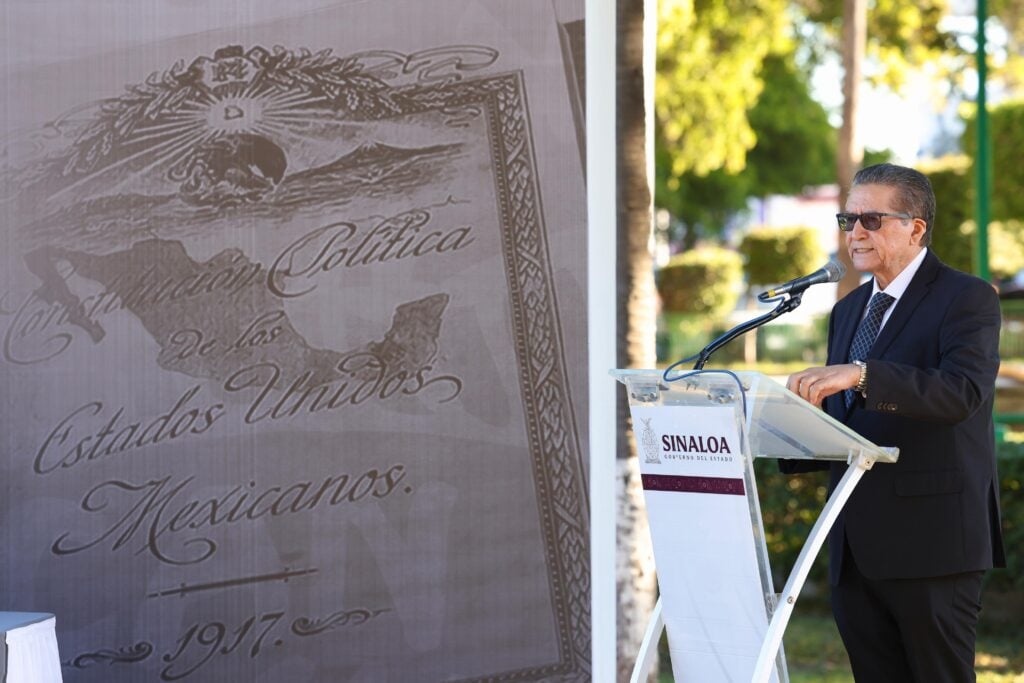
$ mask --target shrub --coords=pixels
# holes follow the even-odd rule
[[[733,310],[738,299],[742,274],[742,266],[740,256],[734,251],[719,247],[703,247],[675,255],[658,273],[657,286],[662,303],[662,309],[667,313],[684,313],[695,314],[708,318],[709,322],[720,319]]]
[[[1019,162],[1024,150],[1024,101],[1015,101],[1001,104],[989,109],[989,128],[991,140],[991,220],[1024,219],[1024,194],[1019,189],[1024,186],[1024,166]],[[976,161],[976,117],[968,120],[962,139],[962,147],[972,159],[972,163]]]
[[[1024,592],[1024,443],[999,443],[997,447],[997,462],[1000,476],[1001,502],[1004,542],[1007,558],[1007,569],[989,572],[986,577],[986,590],[993,590],[1005,592],[1014,591]]]
[[[776,323],[762,327],[757,330],[757,354],[759,359],[768,359],[776,363],[789,363],[801,361],[808,364],[824,364],[827,354],[827,315],[817,316],[810,324],[796,324]]]
[[[1017,272],[1024,268],[1024,223],[1016,220],[990,222],[988,228],[988,239],[989,269],[992,276],[996,280],[1013,277]],[[961,232],[969,242],[970,252],[973,258],[975,247],[976,221],[969,220],[961,226]]]
[[[746,271],[750,284],[768,285],[781,283],[801,276],[817,267],[824,258],[815,230],[809,227],[795,226],[782,228],[761,227],[751,230],[742,240],[739,250],[746,261]]]
[[[796,475],[781,474],[776,459],[757,459],[754,463],[758,493],[767,544],[776,590],[781,590],[789,573],[793,569],[798,555],[827,499],[828,472],[818,472]],[[827,546],[824,546],[815,561],[807,580],[807,594],[812,597],[817,593],[827,594],[828,581]]]
[[[922,164],[918,168],[929,177],[936,195],[937,213],[931,247],[938,257],[949,265],[965,272],[974,272],[975,258],[976,223],[974,219],[974,192],[969,158],[962,156],[951,156]],[[1024,222],[1024,212],[1015,216],[998,215],[993,211],[993,220],[989,225],[989,265],[991,274],[997,279],[1011,277],[1024,267]],[[1019,209],[1024,211],[1024,203]]]
[[[930,161],[919,165],[918,170],[926,174],[931,182],[936,198],[936,217],[930,247],[943,262],[965,272],[973,272],[973,235],[965,225],[974,215],[973,183],[969,175],[970,159],[962,154]]]
[[[825,472],[796,475],[782,475],[774,459],[757,459],[755,463],[758,490],[767,543],[777,589],[781,589],[826,500],[828,478]],[[1024,443],[997,443],[997,460],[1000,477],[1002,518],[1005,550],[1007,555],[1007,568],[986,573],[985,591],[996,593],[1024,592]],[[817,594],[827,596],[827,551],[823,547],[808,577],[808,598]]]
[[[990,223],[989,228],[989,244],[990,270],[993,277],[998,279],[1011,278],[1019,271],[1024,270],[1024,222],[1017,220],[1008,220]]]

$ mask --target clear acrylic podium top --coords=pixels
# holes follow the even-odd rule
[[[737,372],[730,374],[712,370],[690,375],[688,371],[674,373],[669,377],[688,376],[666,383],[660,370],[613,369],[610,374],[626,386],[631,406],[708,405],[731,405],[737,408],[738,416],[746,415],[743,425],[754,457],[848,461],[855,455],[862,454],[879,462],[893,463],[898,459],[898,448],[877,446],[827,414],[789,391],[779,383],[759,372]]]

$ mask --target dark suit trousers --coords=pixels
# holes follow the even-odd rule
[[[981,584],[984,572],[977,571],[924,579],[895,579],[871,580],[862,575],[847,545],[838,584],[833,587],[832,606],[837,625],[850,658],[855,680],[859,683],[963,683],[976,681],[974,669],[976,628],[980,609]]]

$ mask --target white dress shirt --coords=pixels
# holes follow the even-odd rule
[[[883,291],[895,299],[885,312],[879,330],[883,329],[895,308],[899,300],[906,290],[923,261],[928,250],[924,248],[889,284],[884,290],[879,287],[877,279],[873,279],[873,288],[872,295],[868,301],[877,293]],[[867,315],[868,306],[866,305],[861,318]]]

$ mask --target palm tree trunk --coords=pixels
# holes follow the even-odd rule
[[[857,117],[860,102],[859,89],[862,79],[862,66],[866,42],[867,0],[844,0],[843,8],[842,55],[844,68],[843,87],[843,119],[840,131],[837,155],[837,177],[839,185],[839,202],[840,210],[844,207],[856,171],[863,159],[863,146],[858,132]],[[838,257],[847,267],[847,273],[839,284],[837,298],[842,298],[857,286],[860,276],[852,267],[852,262],[845,248],[844,240],[840,232]]]
[[[653,214],[646,155],[643,54],[644,42],[644,0],[619,0],[617,34],[618,215],[617,220],[617,360],[619,367],[650,368],[656,364],[654,349],[656,317],[651,239]],[[627,682],[657,595],[651,546],[634,442],[627,428],[629,414],[624,392],[620,392],[618,401],[617,486],[617,588],[618,592],[617,627],[618,639],[617,680]]]

